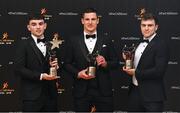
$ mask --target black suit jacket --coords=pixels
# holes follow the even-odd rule
[[[76,37],[72,37],[68,44],[67,53],[65,62],[65,66],[66,70],[70,72],[74,79],[74,96],[77,97],[82,97],[86,93],[88,86],[88,82],[93,80],[89,80],[79,79],[77,78],[78,74],[81,70],[86,69],[88,66],[88,62],[86,58],[87,53],[88,55],[88,50],[84,41],[84,36],[82,33],[81,35]],[[111,40],[106,37],[107,36],[99,35],[98,33],[97,37],[97,41],[94,49],[93,52],[94,53],[98,50],[100,54],[100,55],[104,56],[106,60],[108,65],[107,68],[97,67],[96,73],[96,77],[99,89],[101,94],[105,96],[111,96],[112,94],[112,90],[110,76],[110,69],[115,68],[118,64],[117,60],[117,56],[114,51],[114,47]]]
[[[57,91],[55,81],[50,81],[40,80],[40,77],[41,73],[48,73],[49,71],[49,66],[48,59],[47,55],[45,58],[39,49],[36,45],[32,37],[28,37],[30,38],[24,40],[20,40],[18,44],[17,45],[15,59],[15,69],[16,75],[20,76],[21,80],[22,94],[23,100],[35,100],[43,96],[43,95],[48,93],[52,98],[56,98],[57,94]]]
[[[166,41],[165,43],[165,39],[161,39],[160,37],[156,35],[149,43],[145,49],[141,57],[136,70],[135,73],[139,86],[140,94],[141,95],[143,100],[146,101],[162,101],[166,99],[166,96],[164,84],[164,78],[165,72],[167,68],[169,56],[169,51]]]

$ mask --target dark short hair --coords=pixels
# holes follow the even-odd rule
[[[30,15],[29,13],[28,22],[29,25],[30,20],[44,20],[45,21],[44,17],[45,16],[39,13],[31,13]]]
[[[141,18],[141,22],[143,20],[154,20],[156,25],[158,24],[158,20],[156,16],[154,14],[150,13],[144,13]]]
[[[86,10],[85,8],[81,14],[81,18],[84,18],[84,14],[87,13],[96,13],[96,14],[98,18],[98,14],[96,9],[92,8],[86,8]]]

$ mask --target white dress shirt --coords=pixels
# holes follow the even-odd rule
[[[46,48],[45,43],[41,42],[37,43],[37,37],[31,34],[31,35],[34,40],[36,44],[36,45],[42,53],[45,57],[46,55]],[[44,37],[44,36],[40,38],[41,39],[45,38]]]
[[[144,51],[148,44],[147,42],[141,42],[138,46],[135,52],[134,60],[134,64],[135,70],[137,68],[139,61]],[[138,86],[138,82],[135,76],[133,76],[132,81],[134,85]],[[156,33],[154,34],[150,37],[145,39],[145,38],[143,39],[147,40],[148,38],[149,42],[155,37]]]
[[[93,52],[97,39],[97,32],[96,32],[92,34],[96,34],[96,38],[88,38],[87,40],[86,36],[87,34],[88,33],[84,32],[84,39],[86,46],[87,47],[90,54]]]

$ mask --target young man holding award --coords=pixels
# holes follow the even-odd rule
[[[90,108],[96,108],[96,111],[113,111],[112,87],[110,74],[110,70],[115,67],[118,66],[117,60],[117,56],[115,55],[115,51],[111,40],[107,38],[107,36],[101,34],[97,31],[97,27],[99,23],[99,18],[97,12],[92,8],[88,8],[82,13],[81,22],[83,26],[83,33],[78,36],[74,37],[72,37],[69,41],[68,46],[67,57],[66,55],[65,66],[66,70],[70,72],[70,73],[74,79],[74,85],[73,89],[74,103],[75,111],[82,112],[89,112],[93,109]]]
[[[167,68],[169,55],[168,51],[168,47],[165,41],[166,40],[161,38],[156,32],[158,28],[158,23],[157,19],[153,14],[149,13],[146,13],[142,16],[140,25],[143,38],[135,50],[133,57],[131,60],[133,60],[133,67],[128,67],[124,66],[123,69],[126,73],[132,77],[132,82],[129,88],[129,98],[128,96],[129,102],[129,111],[138,112],[158,112],[163,111],[163,104],[166,97],[165,89],[164,84],[164,78],[165,72]],[[127,59],[128,56],[124,53],[122,58]]]
[[[51,55],[50,57],[50,52],[45,41],[44,32],[47,26],[44,19],[43,15],[39,14],[34,14],[29,16],[31,17],[29,18],[27,27],[31,34],[29,38],[22,40],[21,39],[17,45],[15,63],[16,68],[15,70],[16,74],[20,77],[21,81],[22,93],[22,111],[35,112],[44,111],[57,111],[57,97],[56,78],[57,80],[56,72],[58,68],[57,58],[54,58],[53,62]]]

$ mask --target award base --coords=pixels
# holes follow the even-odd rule
[[[96,72],[96,67],[92,66],[90,66],[89,68],[88,66],[87,74],[90,76],[95,76]]]
[[[57,76],[57,71],[56,67],[51,67],[50,70],[49,74],[52,76],[56,76],[56,78],[60,78],[61,77]]]
[[[128,69],[132,69],[133,67],[133,65],[132,60],[126,60],[125,64],[125,68]]]

